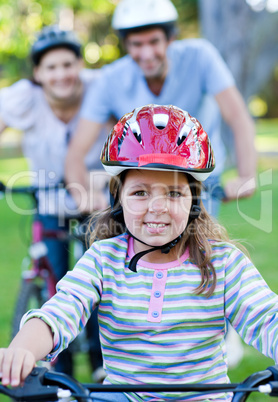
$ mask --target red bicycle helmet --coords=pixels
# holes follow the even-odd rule
[[[181,171],[189,174],[199,181],[204,181],[211,173],[215,166],[215,161],[213,152],[210,141],[207,134],[203,129],[200,123],[187,112],[177,107],[170,105],[166,106],[152,105],[147,105],[135,109],[134,111],[123,116],[112,130],[103,147],[101,155],[101,161],[106,171],[114,176],[125,170],[134,168],[139,169]]]

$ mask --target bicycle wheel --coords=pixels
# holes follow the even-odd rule
[[[12,338],[17,334],[22,316],[29,310],[32,309],[40,308],[44,302],[44,298],[42,294],[42,288],[37,284],[31,281],[23,280],[20,289],[17,300],[13,319],[12,326]]]

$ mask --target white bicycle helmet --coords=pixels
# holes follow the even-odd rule
[[[178,18],[178,14],[176,9],[170,0],[122,0],[116,8],[112,20],[112,27],[121,33],[124,33],[124,31],[147,26],[174,24]]]

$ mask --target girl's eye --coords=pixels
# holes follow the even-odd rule
[[[147,196],[147,192],[143,190],[139,190],[141,191],[137,191],[133,194],[136,196],[141,197]]]
[[[169,196],[173,198],[177,198],[182,196],[181,192],[177,191],[173,191],[175,190],[169,192]]]

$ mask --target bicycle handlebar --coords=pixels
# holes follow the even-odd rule
[[[62,182],[50,184],[46,186],[34,186],[30,185],[24,186],[18,186],[10,187],[6,186],[3,182],[0,181],[0,195],[3,194],[7,193],[14,194],[21,194],[29,196],[31,196],[36,207],[38,206],[38,196],[39,192],[50,192],[54,190],[66,190],[66,187],[64,182]],[[69,217],[78,219],[81,221],[85,219],[87,219],[88,215],[77,212],[72,215]]]
[[[46,187],[34,186],[27,186],[11,187],[7,187],[4,183],[0,181],[0,192],[4,193],[5,191],[9,191],[15,193],[31,194],[35,195],[37,191],[49,191],[62,188],[65,189],[65,184],[62,182],[54,184],[50,184]],[[205,183],[203,187],[204,191],[209,191],[211,196],[220,200],[226,200],[227,198],[223,187],[219,184],[218,184],[214,186],[210,189],[207,188]]]
[[[91,384],[82,384],[73,378],[65,374],[51,371],[43,367],[35,367],[22,386],[15,388],[11,388],[0,385],[0,393],[10,397],[17,401],[38,401],[56,401],[60,399],[72,396],[79,402],[84,402],[91,399],[90,392],[145,392],[149,391],[154,392],[158,391],[183,392],[196,392],[209,393],[230,392],[234,392],[233,402],[241,402],[245,401],[250,393],[255,392],[265,393],[271,396],[278,396],[278,365],[269,367],[263,371],[254,373],[241,383],[233,384],[170,384],[166,385],[162,384],[157,385],[153,384],[147,385],[127,385],[121,384],[113,385]]]
[[[0,181],[0,193],[10,192],[13,193],[22,194],[26,194],[35,196],[36,195],[38,191],[50,191],[60,189],[65,189],[65,184],[61,182],[59,183],[54,184],[50,184],[47,186],[42,187],[29,185],[30,186],[21,186],[7,187],[4,183]]]

